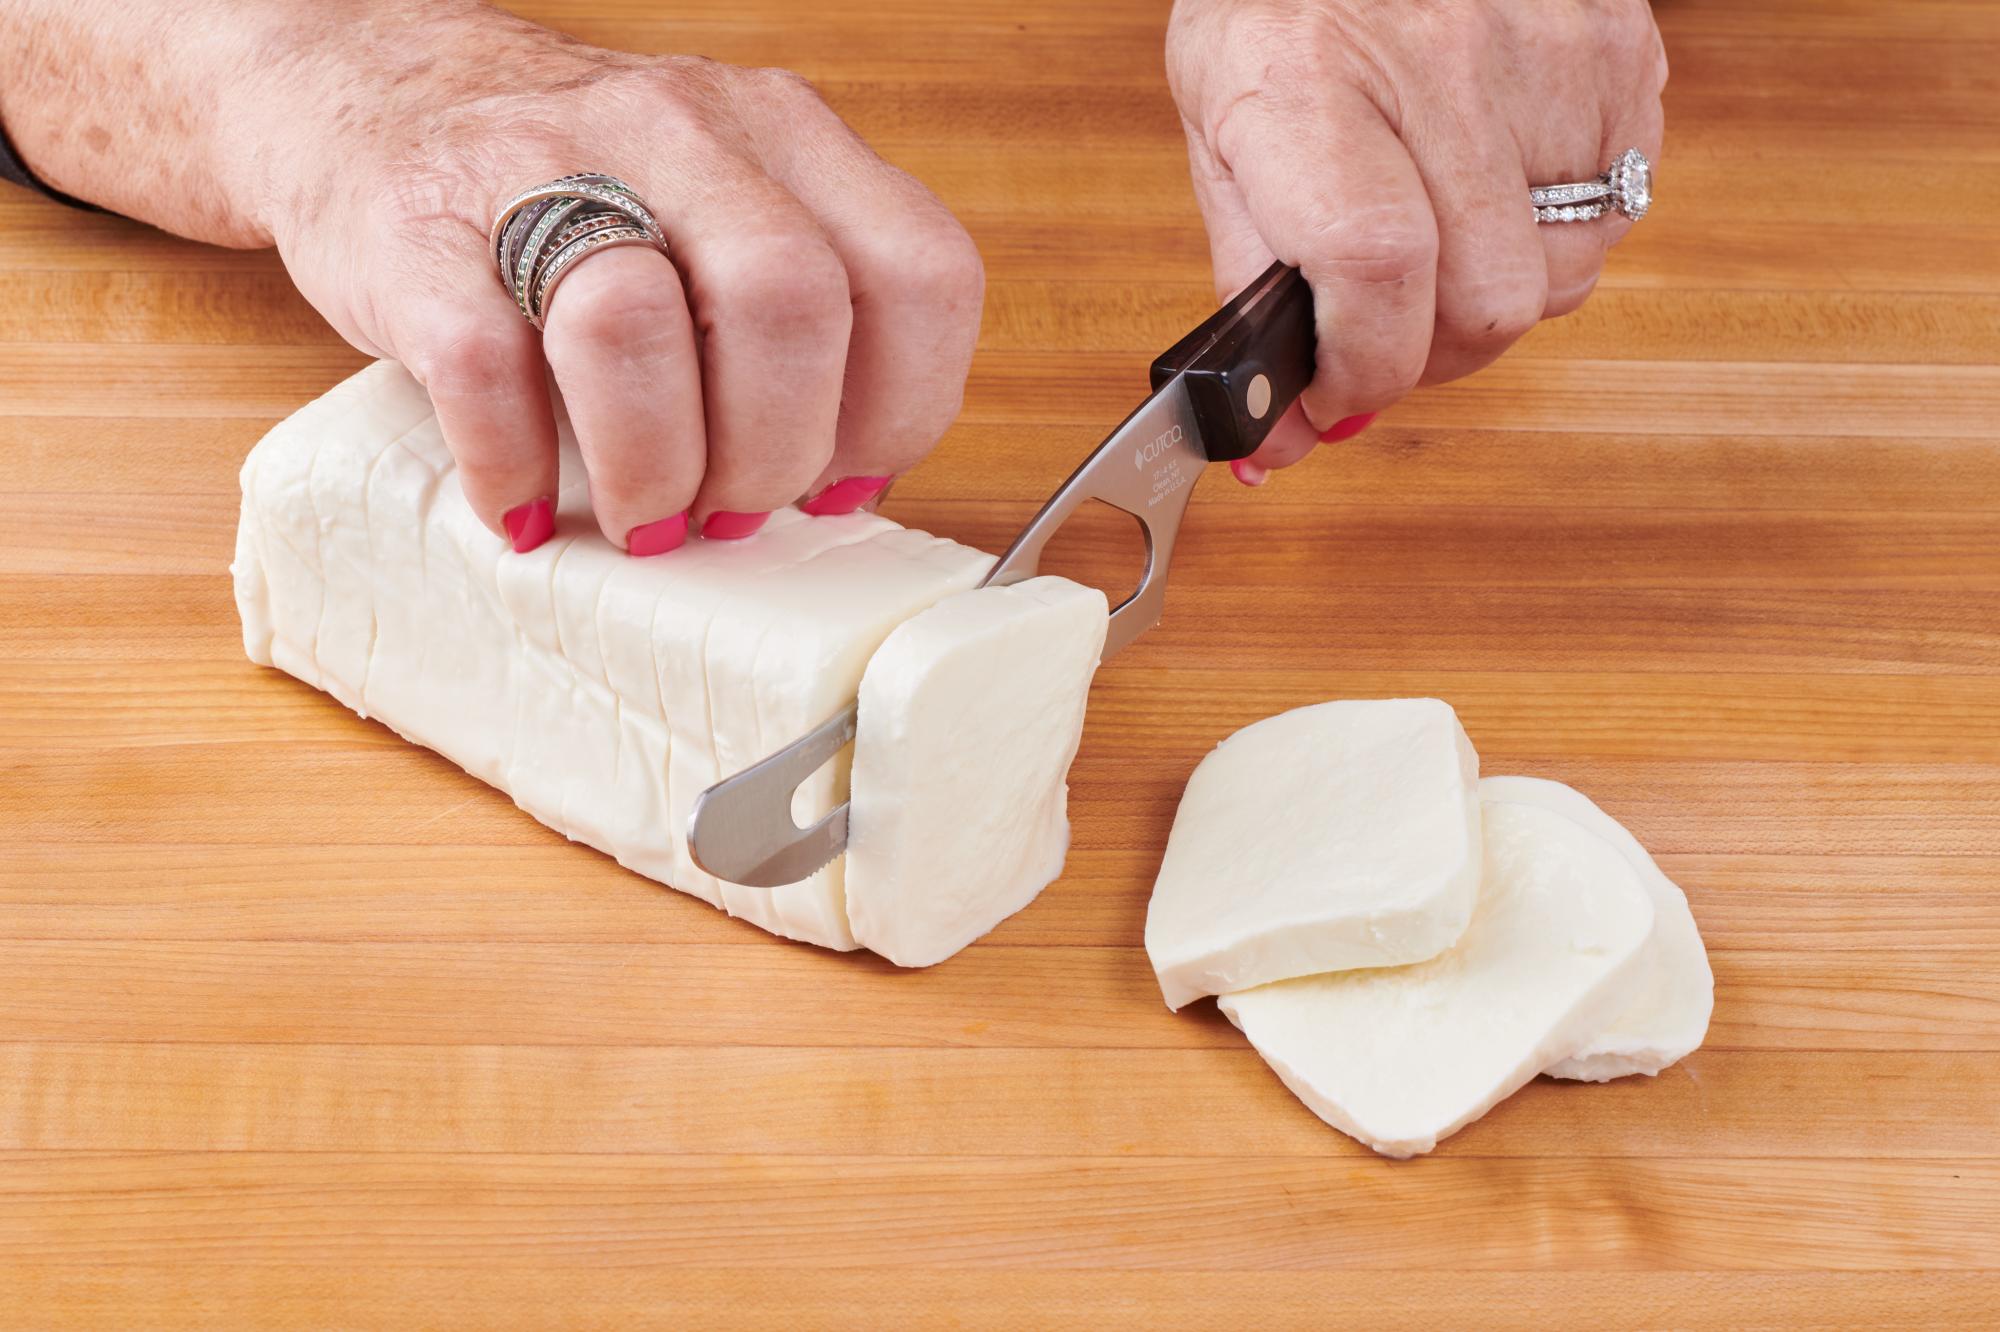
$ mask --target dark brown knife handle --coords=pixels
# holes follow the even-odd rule
[[[1208,461],[1230,461],[1251,455],[1312,379],[1316,345],[1311,289],[1298,270],[1278,262],[1152,363],[1151,377],[1156,390],[1177,375],[1184,376]]]

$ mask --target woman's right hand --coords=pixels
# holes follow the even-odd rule
[[[523,550],[545,538],[557,479],[556,434],[545,369],[553,373],[583,453],[597,519],[608,539],[638,555],[672,549],[686,535],[747,536],[770,510],[808,496],[808,511],[851,512],[932,448],[957,413],[979,325],[984,270],[969,236],[930,191],[874,154],[796,74],[680,57],[643,57],[588,47],[482,6],[424,3],[402,21],[352,20],[280,43],[261,113],[259,168],[268,229],[300,291],[357,348],[401,361],[428,388],[469,500],[484,523]],[[624,179],[660,220],[672,258],[642,247],[608,249],[579,262],[551,302],[542,334],[523,318],[492,269],[487,229],[515,192],[581,170]]]
[[[1413,388],[1466,376],[1492,361],[1541,320],[1577,310],[1630,221],[1615,214],[1580,223],[1537,224],[1530,185],[1592,179],[1628,147],[1659,160],[1666,58],[1648,5],[1637,0],[1176,0],[1168,36],[1168,73],[1186,130],[1196,195],[1208,228],[1218,294],[1233,294],[1279,257],[1300,269],[1313,288],[1319,335],[1316,374],[1302,398],[1235,474],[1249,484],[1306,456],[1318,443],[1346,439]]]

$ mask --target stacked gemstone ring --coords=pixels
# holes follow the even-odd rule
[[[667,243],[656,218],[627,183],[604,173],[574,173],[518,193],[502,207],[491,229],[490,244],[498,275],[524,316],[541,329],[553,295],[567,273],[586,256],[604,249],[640,244],[666,255]]]
[[[1602,175],[1589,181],[1530,187],[1530,200],[1538,223],[1589,221],[1614,210],[1635,222],[1644,216],[1652,201],[1651,164],[1644,154],[1635,148],[1624,151]]]

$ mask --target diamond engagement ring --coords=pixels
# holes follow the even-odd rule
[[[1615,210],[1636,223],[1648,211],[1652,198],[1652,171],[1650,161],[1636,147],[1624,151],[1601,176],[1589,181],[1530,187],[1530,199],[1538,223],[1588,221]]]
[[[524,316],[541,329],[556,288],[581,259],[602,249],[638,245],[667,254],[667,244],[656,218],[627,183],[604,173],[575,173],[520,192],[503,205],[490,231],[489,242],[498,276]]]

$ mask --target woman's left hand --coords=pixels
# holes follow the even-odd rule
[[[1492,361],[1540,320],[1573,312],[1591,292],[1610,246],[1632,225],[1615,213],[1587,222],[1537,224],[1528,200],[1529,186],[1594,178],[1627,147],[1658,160],[1666,60],[1649,7],[1634,0],[1177,0],[1168,34],[1168,73],[1187,135],[1196,194],[1209,232],[1217,292],[1231,295],[1279,257],[1301,268],[1314,290],[1319,350],[1315,377],[1300,403],[1237,474],[1249,482],[1305,456],[1319,441],[1347,438],[1414,387],[1464,376]]]

